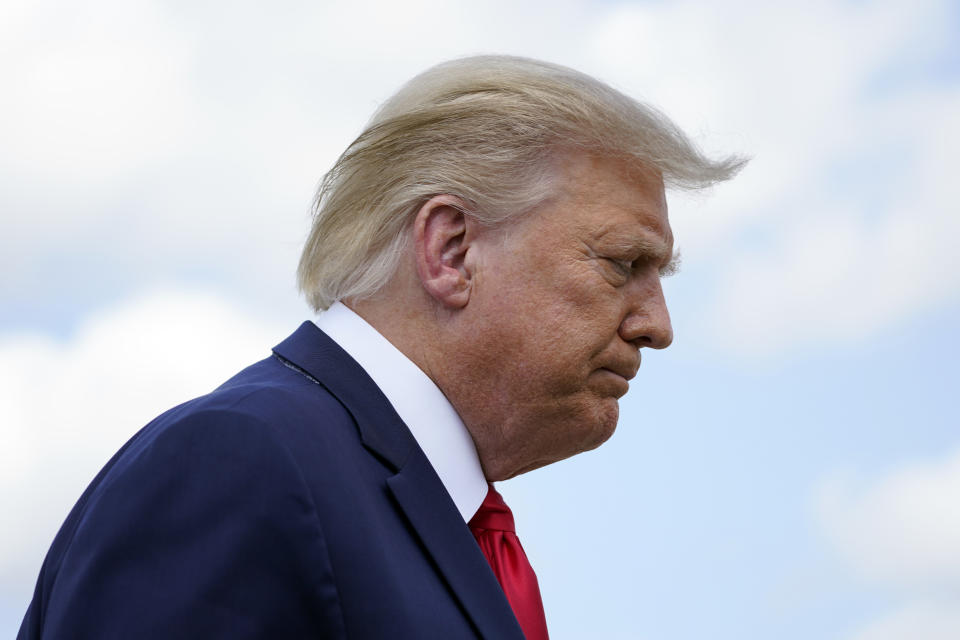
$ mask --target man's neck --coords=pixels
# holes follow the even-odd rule
[[[346,351],[369,375],[387,398],[401,419],[407,426],[434,468],[464,519],[469,520],[486,495],[487,485],[473,440],[456,411],[435,383],[410,359],[363,318],[345,305],[338,303],[317,317],[316,324]]]

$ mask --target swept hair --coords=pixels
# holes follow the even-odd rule
[[[320,183],[312,208],[313,223],[298,266],[298,286],[317,312],[341,299],[370,297],[391,279],[407,247],[409,226],[421,204],[437,194],[452,194],[468,204],[468,213],[484,224],[494,225],[528,212],[553,194],[556,177],[551,160],[559,149],[573,149],[635,162],[659,171],[668,187],[697,190],[732,177],[747,161],[737,156],[709,160],[674,123],[656,109],[635,100],[592,77],[559,65],[513,56],[475,56],[442,63],[413,78],[377,110],[361,135],[346,149]]]

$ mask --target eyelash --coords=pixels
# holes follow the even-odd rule
[[[632,274],[636,268],[636,263],[633,261],[611,258],[605,258],[621,275],[628,276]],[[661,278],[673,275],[676,271],[675,261],[671,261],[671,264],[660,270],[659,274]]]
[[[633,262],[625,260],[616,259],[612,258],[606,258],[612,264],[613,264],[616,269],[621,272],[625,275],[632,273],[634,267]]]

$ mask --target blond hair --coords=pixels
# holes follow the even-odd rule
[[[668,187],[697,190],[732,177],[746,161],[734,156],[718,160],[708,160],[666,116],[587,75],[565,67],[526,58],[503,56],[477,56],[442,63],[413,78],[377,110],[364,131],[346,150],[322,180],[313,204],[313,223],[298,266],[298,283],[314,310],[323,310],[339,299],[370,297],[383,287],[393,275],[408,244],[408,227],[420,206],[435,194],[452,194],[468,204],[468,214],[487,224],[498,224],[533,209],[553,193],[554,179],[550,159],[558,149],[577,149],[636,162],[659,171]]]

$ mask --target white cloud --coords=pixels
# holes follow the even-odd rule
[[[286,334],[258,325],[216,296],[168,290],[142,296],[88,317],[68,343],[60,343],[40,335],[0,335],[0,470],[0,509],[7,523],[17,523],[0,529],[0,598],[26,606],[44,554],[60,524],[88,482],[116,450],[143,425],[160,412],[190,398],[208,392],[244,366],[269,355],[269,349]]]
[[[876,480],[868,481],[849,472],[837,473],[823,480],[815,495],[817,521],[821,531],[845,565],[860,579],[878,589],[892,593],[896,603],[891,610],[865,626],[853,636],[854,640],[894,640],[920,638],[932,640],[960,637],[960,480],[960,449],[940,459],[905,464]]]
[[[119,270],[138,283],[182,277],[180,270],[243,290],[243,297],[276,302],[269,291],[287,287],[306,228],[306,214],[313,187],[381,101],[411,75],[446,57],[500,49],[557,57],[575,37],[580,21],[570,19],[587,5],[557,3],[549,13],[505,3],[480,7],[434,2],[291,3],[282,8],[240,3],[227,11],[197,2],[176,7],[154,0],[98,0],[68,7],[55,0],[17,1],[0,5],[0,83],[10,89],[0,103],[0,167],[5,184],[0,193],[0,295],[55,297],[64,281],[50,274],[90,272],[89,281],[103,280],[102,273]],[[533,22],[556,38],[525,46]],[[505,11],[518,20],[503,21]]]
[[[738,354],[774,355],[814,343],[862,339],[960,295],[960,263],[950,240],[960,229],[954,210],[960,194],[947,150],[960,147],[960,95],[955,86],[919,79],[936,58],[957,47],[950,5],[943,1],[842,3],[819,0],[802,3],[738,2],[708,5],[695,0],[647,5],[620,4],[603,17],[591,37],[591,55],[599,67],[633,95],[650,95],[685,128],[702,136],[709,150],[742,150],[755,158],[737,180],[720,188],[716,200],[674,198],[672,219],[690,271],[706,273],[717,283],[713,299],[701,313],[703,339]]]
[[[634,95],[651,99],[716,151],[743,151],[756,156],[751,166],[713,200],[675,203],[674,221],[690,272],[710,273],[717,287],[702,312],[704,340],[734,352],[782,353],[818,340],[841,341],[879,331],[958,295],[960,272],[949,239],[959,231],[951,207],[960,197],[949,170],[960,139],[957,90],[910,78],[957,42],[946,0],[787,3],[678,1],[667,3],[448,3],[436,2],[289,3],[281,9],[241,4],[226,13],[201,3],[177,8],[155,1],[96,0],[78,5],[17,0],[0,8],[0,82],[11,89],[0,104],[0,168],[6,180],[1,197],[0,273],[21,275],[0,280],[0,294],[17,291],[18,280],[62,287],[51,275],[68,263],[73,270],[117,266],[143,281],[187,263],[190,272],[267,292],[262,282],[292,271],[312,186],[383,98],[409,76],[436,61],[468,53],[500,51],[548,58],[598,74]],[[843,162],[858,168],[863,175],[837,175]],[[744,238],[762,235],[763,247]]]
[[[824,530],[844,559],[864,577],[897,587],[950,587],[960,589],[960,461],[959,450],[941,459],[903,465],[873,483],[867,483],[851,474],[839,474],[825,480],[819,489],[817,501],[819,519]]]
[[[927,95],[901,99],[865,117],[876,130],[885,132],[875,160],[877,177],[867,189],[836,192],[821,189],[782,206],[788,218],[772,231],[772,238],[764,247],[745,246],[740,254],[729,257],[717,291],[714,328],[743,351],[777,353],[790,344],[861,340],[942,302],[956,299],[960,290],[960,262],[952,239],[960,232],[960,219],[954,214],[954,205],[960,198],[960,186],[953,177],[948,153],[960,144],[960,123],[953,114],[960,112],[960,91],[940,96]],[[895,144],[882,145],[891,138],[899,135],[904,159],[883,158]],[[871,163],[867,146],[857,152],[862,162]],[[862,170],[868,174],[874,170],[868,163]]]
[[[187,135],[189,100],[185,74],[189,58],[185,41],[171,30],[153,5],[103,1],[77,6],[54,6],[49,3],[12,3],[4,12],[19,15],[3,32],[5,54],[0,70],[8,90],[0,132],[7,148],[0,158],[2,168],[20,175],[53,174],[58,180],[82,183],[111,181],[125,176],[171,151],[171,145]]]
[[[872,622],[852,635],[851,640],[954,640],[960,636],[960,609],[957,602],[927,601],[919,601],[905,606]]]

